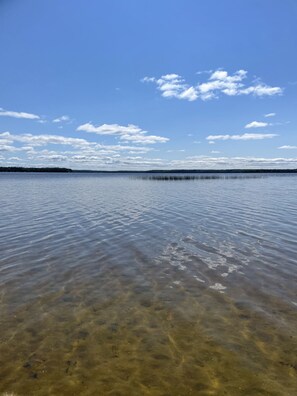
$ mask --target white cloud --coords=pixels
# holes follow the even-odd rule
[[[151,158],[146,156],[123,154],[123,156],[121,151],[115,152],[99,149],[95,150],[93,146],[89,149],[80,148],[75,151],[62,151],[62,152],[44,149],[39,151],[29,152],[21,156],[15,158],[9,153],[4,152],[0,159],[2,164],[7,166],[10,162],[14,160],[21,166],[56,166],[57,162],[74,169],[113,170],[121,170],[125,169],[130,170],[167,169],[214,169],[233,169],[237,168],[248,169],[275,168],[297,168],[297,158],[273,158],[251,157],[225,157],[216,155],[210,156],[192,156],[181,159],[167,160],[160,158]],[[16,158],[20,158],[19,162]]]
[[[297,146],[289,145],[284,145],[277,148],[280,149],[285,149],[289,150],[294,149],[292,150],[297,149]]]
[[[236,71],[233,75],[229,75],[227,71],[223,70],[215,70],[210,76],[206,82],[191,85],[187,84],[181,76],[177,74],[168,74],[164,75],[159,78],[153,77],[145,77],[140,81],[144,82],[155,83],[158,89],[161,93],[163,97],[182,99],[190,101],[194,101],[198,99],[206,100],[218,98],[220,94],[224,94],[228,96],[245,95],[263,96],[266,95],[270,96],[275,95],[279,95],[284,91],[279,87],[272,87],[263,83],[257,83],[256,85],[246,86],[243,82],[247,77],[247,71],[243,70]]]
[[[39,159],[52,161],[57,162],[61,162],[69,160],[69,157],[64,155],[54,154],[50,155],[43,155],[36,157]]]
[[[81,153],[84,153],[88,155],[100,154],[101,155],[113,154],[126,152],[127,153],[147,153],[153,149],[141,146],[121,145],[103,145],[96,142],[91,142],[84,139],[60,136],[61,135],[43,135],[21,134],[15,135],[8,132],[4,132],[0,134],[0,151],[21,151],[26,152],[29,154],[33,154],[40,153],[39,148],[53,144],[55,145],[70,146]],[[14,142],[18,144],[23,143],[25,146],[13,146]],[[42,153],[48,154],[48,150],[42,150]],[[51,151],[52,155],[57,153]],[[71,154],[68,150],[66,153]]]
[[[185,99],[189,101],[195,101],[198,97],[197,91],[196,91],[194,87],[193,88],[192,86],[180,93],[179,98],[181,99]]]
[[[0,135],[0,146],[3,145],[11,144],[11,140],[6,137],[9,137],[5,134],[3,133],[1,134]]]
[[[253,128],[265,127],[269,125],[271,125],[265,122],[254,121],[252,122],[251,122],[246,125],[245,126],[246,129]]]
[[[264,115],[264,117],[269,118],[269,117],[273,117],[277,114],[275,113],[268,113]]]
[[[201,95],[201,100],[206,100],[218,97],[218,93],[222,93],[229,96],[241,95],[241,88],[244,86],[242,82],[246,77],[247,73],[245,70],[240,70],[236,72],[230,76],[227,71],[222,70],[218,70],[210,75],[209,81],[198,85],[198,89]]]
[[[225,157],[197,156],[192,157],[188,157],[183,160],[175,160],[170,162],[171,168],[180,169],[249,169],[254,169],[277,168],[281,169],[288,168],[296,168],[297,164],[297,158],[274,158],[252,157]]]
[[[220,152],[221,151],[212,150],[211,153],[214,154],[219,154]]]
[[[0,151],[3,152],[12,152],[16,151],[15,148],[15,147],[8,145],[0,145]]]
[[[137,153],[146,153],[153,150],[151,148],[138,146],[118,145],[107,145],[97,144],[93,147],[97,150],[97,149],[104,150],[108,150],[114,152],[121,152],[126,151],[132,153],[132,152]]]
[[[192,86],[185,84],[184,79],[177,74],[168,74],[161,76],[158,80],[154,77],[145,77],[141,82],[153,82],[157,84],[158,90],[160,90],[163,97],[169,97],[167,98],[174,97],[180,99],[184,99],[190,101],[195,101],[198,97],[197,90]]]
[[[10,161],[20,161],[22,160],[18,157],[11,157],[7,159]]]
[[[221,140],[245,140],[243,141],[250,140],[260,140],[269,138],[273,138],[279,135],[275,134],[261,134],[243,133],[245,134],[237,135],[231,135],[227,134],[223,135],[210,135],[205,139],[210,141]]]
[[[78,147],[89,145],[89,142],[83,139],[67,137],[56,135],[36,135],[28,134],[14,135],[9,132],[0,133],[0,138],[3,137],[3,138],[12,142],[19,142],[29,144],[32,146],[41,146],[51,144],[72,145]]]
[[[269,96],[278,95],[282,94],[283,91],[282,88],[278,87],[273,87],[263,84],[257,84],[259,85],[249,87],[245,89],[241,90],[241,94],[251,94],[255,96],[265,96],[265,95]]]
[[[145,77],[140,81],[143,82],[154,82],[157,80],[153,77]]]
[[[147,135],[147,131],[143,130],[137,126],[132,124],[128,124],[127,126],[123,126],[116,124],[104,124],[100,126],[95,126],[89,122],[85,124],[81,125],[77,128],[77,131],[83,131],[100,135],[110,135],[119,136],[121,140],[128,142],[132,142],[138,144],[144,144],[165,143],[170,139],[164,137],[152,135]]]
[[[205,74],[209,74],[213,73],[213,70],[204,70],[200,71],[197,71],[196,74],[198,75]]]
[[[55,123],[67,122],[70,121],[70,117],[67,115],[63,115],[59,117],[54,119],[52,122]]]
[[[138,126],[132,124],[128,124],[128,126],[123,126],[116,124],[104,124],[100,126],[94,126],[94,125],[90,123],[85,123],[87,124],[80,125],[77,129],[77,131],[83,131],[91,133],[95,133],[101,135],[115,135],[128,134],[132,134],[136,135],[142,131]]]
[[[20,112],[4,110],[5,109],[0,108],[0,116],[4,116],[16,118],[29,119],[40,119],[40,116],[33,114],[24,112]]]

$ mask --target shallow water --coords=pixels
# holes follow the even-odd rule
[[[297,175],[260,175],[250,178],[167,181],[147,180],[126,175],[72,174],[0,174],[0,395],[8,391],[18,396],[65,395],[158,395],[162,396],[187,395],[281,395],[292,396],[297,394],[297,306],[296,283],[297,247]]]

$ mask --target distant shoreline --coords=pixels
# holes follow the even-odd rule
[[[188,169],[152,170],[142,170],[144,171],[136,170],[120,170],[116,171],[98,170],[74,170],[69,168],[49,167],[40,168],[28,167],[0,167],[0,172],[23,172],[54,173],[113,173],[124,173],[133,174],[144,173],[148,174],[153,173],[203,173],[297,173],[297,169],[217,169],[219,170],[211,169]]]

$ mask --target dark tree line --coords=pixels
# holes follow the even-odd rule
[[[261,173],[297,173],[297,169],[221,169],[217,170],[213,169],[186,169],[156,170],[141,171],[131,170],[114,171],[79,170],[73,170],[69,168],[53,167],[17,167],[0,167],[0,172],[46,172],[67,173],[71,172],[76,173],[114,173],[143,174],[154,174],[158,173],[163,174],[173,174],[171,173],[182,174],[186,173],[189,174],[197,174],[220,173],[225,173],[230,174],[235,173],[250,173],[254,174]]]
[[[67,168],[51,167],[38,168],[30,167],[0,167],[0,172],[46,172],[65,173],[72,172],[72,170]]]

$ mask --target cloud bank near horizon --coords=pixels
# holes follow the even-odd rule
[[[186,156],[181,159],[168,159],[159,157],[155,158],[155,152],[152,148],[145,146],[133,146],[124,144],[106,145],[80,138],[44,134],[40,135],[24,134],[13,134],[9,132],[2,132],[0,136],[0,166],[66,166],[74,169],[131,170],[170,169],[206,169],[259,168],[297,168],[297,158],[242,156],[222,156],[218,150],[212,150],[213,156],[207,155]],[[297,149],[297,146],[282,146],[278,149]],[[209,138],[214,139],[210,134]],[[228,137],[221,140],[228,140]]]

